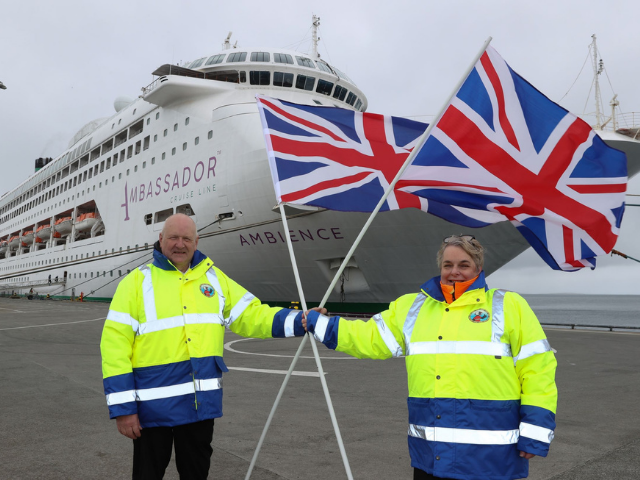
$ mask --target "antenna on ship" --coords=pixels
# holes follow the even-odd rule
[[[320,24],[320,18],[314,14],[312,17],[312,57],[315,59],[321,57],[318,53],[318,42],[320,39],[318,36],[318,28]]]
[[[230,41],[231,35],[232,37],[232,31],[230,31],[227,36],[224,42],[223,46],[223,50],[227,50],[231,48]]]
[[[599,76],[602,72],[603,68],[603,62],[601,58],[598,63],[598,54],[596,42],[596,35],[594,34],[592,35],[593,59],[594,76],[595,88],[595,104],[596,109],[595,113],[596,119],[596,123],[594,129],[598,130],[602,130],[602,115],[600,110],[601,98],[599,82]]]

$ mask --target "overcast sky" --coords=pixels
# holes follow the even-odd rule
[[[239,47],[262,46],[310,50],[311,14],[320,15],[320,52],[323,58],[348,74],[367,95],[370,112],[409,116],[426,122],[437,112],[485,39],[492,35],[492,45],[515,70],[553,100],[578,115],[593,113],[595,104],[589,97],[593,75],[588,47],[595,32],[606,70],[601,79],[605,106],[616,92],[623,112],[640,111],[640,99],[637,94],[640,66],[636,54],[640,36],[633,3],[580,0],[521,2],[510,0],[469,0],[438,2],[419,0],[325,0],[321,2],[298,0],[221,2],[210,0],[111,0],[107,2],[60,0],[54,2],[38,0],[26,2],[4,2],[0,11],[0,79],[9,89],[0,91],[0,188],[2,194],[32,174],[35,157],[61,155],[74,135],[86,122],[113,114],[113,100],[121,94],[133,98],[153,79],[151,72],[161,64],[182,62],[218,52],[229,30]],[[617,257],[600,259],[597,270],[576,273],[552,272],[531,249],[490,278],[491,284],[527,293],[589,292],[640,294],[640,264]],[[628,207],[617,249],[640,259],[640,207]],[[640,194],[640,177],[629,185],[629,193]],[[640,203],[640,197],[628,197],[629,203]]]

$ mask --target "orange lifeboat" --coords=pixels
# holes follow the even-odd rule
[[[30,231],[24,231],[20,237],[21,243],[22,246],[25,247],[32,244],[34,240],[34,233],[31,229]]]
[[[20,240],[19,236],[15,235],[17,236],[12,236],[8,241],[10,250],[14,250],[19,246]]]
[[[51,225],[42,225],[37,228],[36,233],[35,242],[40,243],[44,241],[49,239],[51,235]]]
[[[64,217],[56,220],[55,225],[55,229],[54,238],[60,238],[61,235],[67,235],[71,233],[72,229],[72,221],[71,217]]]
[[[81,232],[90,231],[95,224],[98,220],[95,212],[89,212],[79,216],[76,221],[76,230]]]

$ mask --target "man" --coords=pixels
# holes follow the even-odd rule
[[[299,336],[304,334],[300,311],[276,308],[265,305],[213,265],[213,261],[197,250],[198,238],[195,222],[187,215],[177,214],[168,218],[155,246],[153,263],[134,270],[121,281],[115,294],[104,327],[101,343],[105,392],[111,418],[116,418],[118,432],[134,440],[133,479],[162,478],[171,456],[172,443],[175,443],[176,465],[182,479],[206,479],[209,471],[214,418],[222,416],[222,372],[228,371],[222,359],[224,327],[238,334],[257,338]]]

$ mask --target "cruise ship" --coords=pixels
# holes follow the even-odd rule
[[[157,78],[134,100],[116,99],[114,115],[85,124],[56,158],[37,159],[35,174],[0,198],[0,294],[31,292],[56,297],[112,298],[120,279],[134,268],[151,261],[153,245],[167,218],[176,212],[190,215],[198,225],[200,250],[212,258],[218,267],[266,303],[283,304],[299,300],[284,235],[291,236],[307,301],[313,304],[322,298],[340,264],[369,214],[333,212],[320,209],[286,206],[290,232],[284,232],[273,189],[255,96],[260,94],[302,104],[334,106],[365,112],[368,98],[348,76],[317,55],[317,20],[314,16],[312,54],[269,48],[235,48],[228,36],[221,51],[178,66],[166,64],[152,72]],[[436,274],[435,255],[443,237],[461,228],[415,209],[379,213],[328,299],[334,311],[373,310],[407,292],[414,291],[427,279]],[[487,249],[485,272],[491,274],[530,246],[509,222],[503,222],[473,232]],[[640,141],[611,131],[599,133],[607,143],[627,153],[630,177],[640,169]]]

